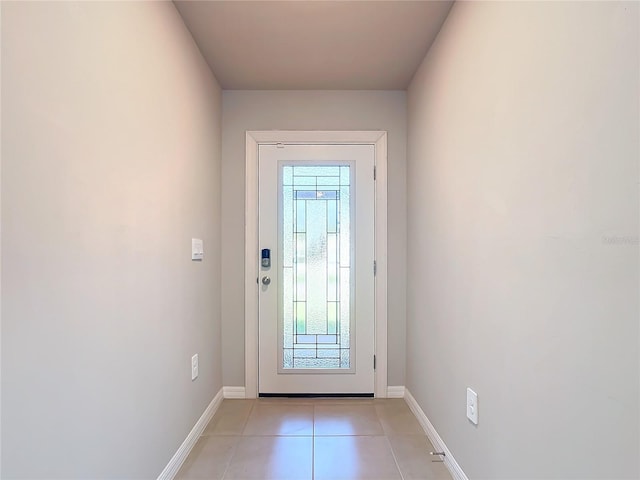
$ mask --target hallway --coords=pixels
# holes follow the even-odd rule
[[[425,478],[537,480],[640,479],[640,2],[346,1],[104,1],[32,2],[1,0],[0,5],[0,174],[0,477],[4,480],[172,480],[180,478]],[[297,344],[305,366],[348,357],[338,321],[376,344],[348,340],[358,352],[344,379],[374,370],[374,400],[258,399],[258,393],[304,391],[260,389],[267,370],[284,378]],[[303,145],[306,133],[356,136],[380,155],[374,165],[342,171],[355,157],[334,158],[340,174],[304,172],[285,182],[285,162],[260,183],[259,150]],[[354,239],[363,237],[337,201],[348,199],[350,204],[376,205],[374,249],[336,248],[340,230]],[[375,292],[376,312],[339,302],[371,300],[372,294],[357,293],[356,269],[384,293]],[[356,171],[375,183],[375,200],[356,202]],[[321,211],[320,240],[310,241],[308,204]],[[260,192],[275,186],[269,214],[260,214]],[[428,441],[446,454],[445,463],[432,463]],[[323,392],[352,393],[372,390],[339,390],[333,377]],[[270,315],[259,313],[260,297],[273,302]],[[384,145],[363,137],[372,132],[384,132]],[[259,245],[260,227],[270,229],[271,240]],[[274,138],[284,132],[294,136],[285,142]],[[291,219],[286,230],[274,219]],[[323,306],[309,309],[311,296]]]
[[[255,400],[224,400],[178,474],[178,479],[324,479],[336,480],[341,479],[418,479],[431,480],[452,478],[442,463],[434,462],[429,453],[433,448],[420,425],[403,399],[357,399],[262,398]]]

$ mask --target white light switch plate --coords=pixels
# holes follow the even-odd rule
[[[478,397],[476,392],[474,392],[471,388],[467,388],[467,405],[466,409],[467,413],[467,417],[473,424],[478,425]]]
[[[194,354],[192,358],[192,381],[196,379],[198,376],[198,354]]]
[[[192,260],[199,261],[203,260],[204,253],[203,248],[203,240],[199,239],[192,238]]]

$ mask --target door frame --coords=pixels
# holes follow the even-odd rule
[[[374,234],[376,267],[375,286],[375,347],[376,367],[374,373],[374,396],[380,398],[386,398],[387,394],[387,131],[284,131],[272,130],[270,131],[246,131],[245,215],[245,398],[256,398],[258,394],[258,365],[259,287],[256,281],[259,275],[258,203],[258,148],[260,144],[363,144],[374,145],[376,174],[375,191],[375,230]]]

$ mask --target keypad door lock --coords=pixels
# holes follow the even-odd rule
[[[269,249],[262,249],[261,252],[261,267],[267,269],[271,267],[271,250]]]

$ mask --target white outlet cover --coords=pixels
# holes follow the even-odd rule
[[[473,424],[478,425],[478,397],[477,393],[470,388],[467,388],[467,402],[466,407],[467,417]]]
[[[203,244],[203,240],[201,239],[192,238],[192,260],[197,261],[202,261],[204,256]]]
[[[191,362],[192,370],[192,381],[196,379],[198,376],[198,354],[195,354],[192,358]]]

